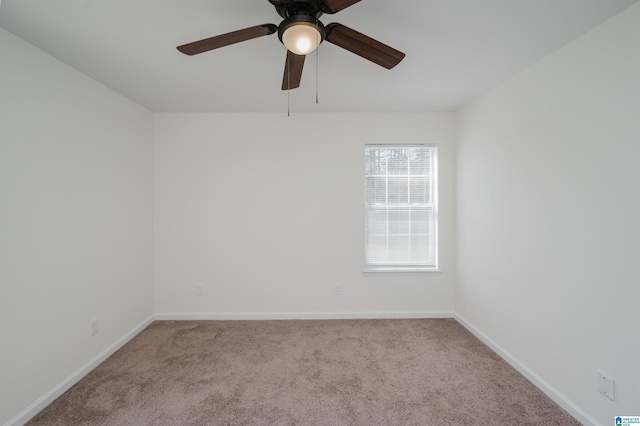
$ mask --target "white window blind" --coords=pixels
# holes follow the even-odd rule
[[[435,269],[437,265],[437,147],[422,145],[403,146],[397,145],[365,145],[365,270]]]

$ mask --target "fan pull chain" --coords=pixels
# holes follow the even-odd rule
[[[318,100],[319,96],[318,97],[319,89],[319,71],[318,73],[319,68],[318,63],[319,65],[319,47],[321,40],[319,40],[320,36],[319,32],[316,36],[318,41],[316,51],[316,104],[320,103],[319,102]],[[319,21],[316,17],[316,26],[320,26],[318,24]]]
[[[319,33],[317,34],[316,35],[316,40],[318,40],[317,48],[316,49],[316,106],[318,103],[318,76],[319,74],[318,70],[318,66],[320,55],[320,44],[323,40],[320,40],[320,33]],[[320,22],[317,17],[316,20],[316,26],[320,27],[319,22]]]
[[[287,66],[287,116],[290,117],[290,92],[291,88],[290,83],[290,64],[288,60],[288,51],[287,53],[287,62],[286,60]]]

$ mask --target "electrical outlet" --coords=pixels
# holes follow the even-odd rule
[[[342,294],[342,286],[340,285],[336,285],[335,288],[335,293],[334,291],[335,296],[341,296]]]
[[[202,285],[197,285],[197,293],[195,293],[199,296],[204,296],[204,286]]]
[[[99,330],[99,320],[97,317],[90,322],[90,337],[94,336],[94,335],[98,334]]]
[[[614,399],[614,379],[608,376],[600,371],[597,371],[597,390],[602,394],[608,398],[613,401]]]

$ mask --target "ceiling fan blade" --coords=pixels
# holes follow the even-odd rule
[[[326,26],[325,30],[327,34],[325,40],[352,52],[353,53],[371,61],[385,68],[390,69],[397,65],[405,56],[405,54],[391,47],[343,25],[338,23],[333,23]]]
[[[283,78],[282,85],[282,90],[294,89],[299,87],[303,70],[304,63],[306,55],[297,55],[287,50],[287,53]]]
[[[272,34],[278,30],[278,26],[271,24],[264,24],[227,33],[179,46],[176,48],[181,52],[188,55],[193,55],[209,51],[215,49],[255,38]]]
[[[320,0],[320,6],[321,10],[325,13],[332,14],[340,11],[347,8],[360,1],[361,0]]]

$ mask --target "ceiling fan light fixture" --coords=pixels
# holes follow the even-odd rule
[[[289,16],[285,20],[281,22],[278,28],[278,36],[280,40],[290,52],[301,56],[306,55],[314,51],[325,38],[325,28],[321,21],[318,20],[316,16],[307,14],[300,13]]]
[[[314,51],[318,46],[322,39],[320,31],[316,25],[308,22],[297,22],[288,26],[284,31],[282,35],[282,42],[289,51],[298,55],[305,55]]]

